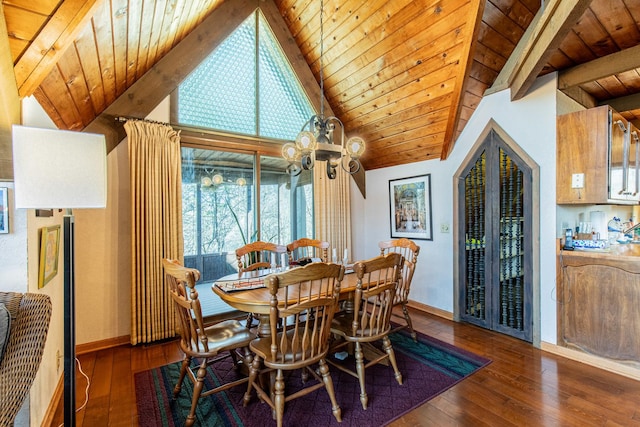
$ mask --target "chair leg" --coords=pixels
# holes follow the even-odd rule
[[[247,406],[250,401],[252,388],[258,376],[260,368],[260,358],[257,356],[255,356],[252,363],[250,365],[250,371],[248,383],[247,390],[244,396],[243,402],[243,406]]]
[[[275,405],[275,389],[277,370],[270,370],[269,373],[269,391],[268,398],[271,403],[272,401],[272,418],[277,421],[277,417]]]
[[[355,346],[355,353],[354,353],[356,360],[356,370],[360,385],[361,392],[360,395],[360,399],[363,409],[366,410],[368,403],[368,397],[366,393],[365,386],[365,371],[364,358],[362,348],[360,343],[356,341]]]
[[[253,359],[253,353],[248,349],[250,348],[246,347],[242,349],[243,353],[243,358],[242,362],[245,366],[247,369],[247,371],[249,371],[252,365]]]
[[[304,385],[308,380],[309,378],[309,371],[308,373],[307,369],[302,369],[301,372],[301,380]]]
[[[246,323],[246,327],[247,329],[251,329],[252,328],[253,318],[254,318],[253,313],[249,313],[247,314]]]
[[[332,404],[332,412],[337,421],[341,423],[341,409],[338,404],[335,395],[333,383],[329,370],[328,366],[325,360],[321,359],[319,362],[319,370],[322,376],[323,381],[331,402]]]
[[[274,390],[274,400],[273,398],[275,408],[276,416],[277,427],[282,427],[283,425],[284,403],[285,405],[284,387],[285,389],[283,371],[278,368],[276,376]]]
[[[417,342],[417,335],[413,328],[411,318],[410,318],[408,309],[405,303],[403,303],[402,306],[403,314],[409,330],[412,338],[413,338],[414,342]]]
[[[203,389],[204,383],[204,379],[206,375],[206,369],[207,363],[205,358],[202,363],[198,369],[193,391],[192,403],[189,415],[187,417],[185,423],[185,427],[189,427],[193,426],[196,420],[195,413],[197,404]]]
[[[192,358],[189,356],[185,356],[182,363],[179,377],[173,391],[174,398],[177,398],[181,390],[182,384],[190,365]]]
[[[238,354],[237,354],[235,349],[232,349],[228,351],[230,355],[233,363],[233,368],[234,370],[238,370],[239,365],[238,364]]]
[[[394,371],[396,380],[397,380],[398,384],[402,385],[402,376],[398,369],[394,351],[388,336],[383,336],[383,348],[388,356]]]

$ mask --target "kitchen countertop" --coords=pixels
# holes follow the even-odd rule
[[[561,263],[565,265],[581,265],[594,264],[609,265],[609,266],[640,273],[640,244],[629,243],[612,245],[608,248],[603,250],[597,249],[576,249],[572,251],[562,250],[561,239],[558,239],[558,254],[561,259]]]

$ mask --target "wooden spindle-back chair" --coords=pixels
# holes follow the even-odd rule
[[[292,263],[304,259],[308,259],[315,258],[319,259],[323,262],[329,262],[328,256],[329,242],[323,241],[317,239],[301,238],[292,242],[287,245],[287,250],[289,257],[289,262]]]
[[[394,306],[401,305],[405,324],[396,329],[408,328],[414,341],[417,341],[417,335],[414,330],[407,306],[409,300],[409,296],[412,280],[414,274],[420,247],[410,240],[406,238],[392,240],[379,242],[380,256],[392,252],[400,253],[404,258],[404,264],[402,268],[401,279],[394,298]]]
[[[354,263],[354,270],[358,278],[357,285],[353,300],[353,312],[344,311],[334,318],[333,325],[331,331],[341,340],[332,345],[332,353],[351,344],[355,344],[354,354],[356,363],[355,370],[348,365],[337,360],[329,359],[330,363],[345,372],[357,378],[360,384],[360,399],[363,409],[367,409],[368,401],[365,385],[365,369],[384,360],[390,360],[398,384],[402,384],[402,376],[398,369],[393,349],[388,336],[391,331],[391,325],[390,321],[396,289],[400,280],[400,274],[404,257],[398,253],[391,253],[386,255]],[[365,365],[363,344],[370,343],[381,340],[384,353],[372,348],[369,352],[368,360]]]
[[[331,402],[333,416],[341,422],[341,410],[336,400],[332,380],[325,360],[329,349],[329,341],[332,320],[337,309],[340,285],[344,272],[343,266],[337,264],[311,263],[306,266],[271,275],[266,278],[271,296],[270,305],[270,335],[257,338],[250,343],[250,348],[255,355],[251,371],[249,384],[244,400],[245,406],[251,400],[251,390],[255,389],[260,398],[273,409],[278,427],[282,426],[285,402],[307,394],[322,387],[326,389]],[[303,369],[316,380],[312,384],[289,396],[285,396],[284,371]],[[273,383],[270,390],[265,390],[258,379],[263,365],[272,375]],[[277,327],[278,323],[284,325],[282,328]]]
[[[177,260],[164,259],[163,263],[166,279],[178,318],[180,338],[180,347],[184,354],[179,378],[174,389],[174,398],[180,393],[184,377],[188,376],[193,383],[193,394],[190,412],[185,421],[185,426],[192,426],[195,421],[195,409],[200,398],[238,385],[249,381],[246,376],[205,391],[204,386],[207,366],[220,360],[220,354],[228,351],[237,367],[241,364],[250,365],[253,357],[248,350],[249,343],[255,336],[244,326],[236,320],[225,320],[205,326],[200,303],[195,285],[200,276],[200,272],[195,269],[183,267]],[[195,368],[191,368],[191,361],[195,358],[202,362]]]
[[[238,269],[239,273],[263,269],[267,269],[271,268],[272,262],[272,258],[277,266],[281,264],[281,254],[288,252],[286,246],[270,242],[256,241],[245,245],[235,250],[238,264]]]

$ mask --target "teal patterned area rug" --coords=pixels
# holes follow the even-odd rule
[[[364,427],[385,425],[446,390],[488,364],[489,360],[423,334],[418,334],[418,343],[414,342],[408,334],[403,331],[390,335],[403,381],[402,385],[397,384],[391,366],[375,365],[366,370],[366,385],[369,398],[369,406],[367,410],[362,409],[359,399],[359,385],[357,379],[334,368],[331,371],[337,400],[342,410],[342,422],[338,423],[332,415],[330,402],[325,390],[321,389],[286,403],[284,425],[293,427],[316,426]],[[185,380],[181,393],[177,399],[173,399],[172,391],[179,374],[180,362],[135,374],[135,385],[139,424],[144,427],[171,426],[182,426],[190,409],[192,388],[190,380]],[[264,420],[271,420],[271,409],[255,396],[246,408],[242,404],[246,383],[226,391],[201,399],[196,410],[197,426],[240,426],[253,427],[271,425]],[[209,368],[205,387],[238,378],[228,357]],[[300,387],[300,376],[293,374],[285,386],[287,395]]]

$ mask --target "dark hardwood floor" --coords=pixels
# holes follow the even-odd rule
[[[640,426],[640,382],[539,350],[525,342],[470,325],[451,322],[435,316],[412,311],[412,319],[417,330],[446,342],[491,359],[491,364],[398,420],[391,426]],[[180,360],[181,356],[176,341],[138,347],[122,346],[79,356],[83,369],[90,379],[87,404],[77,415],[77,426],[136,426],[138,421],[133,380],[134,373]],[[79,373],[77,383],[78,408],[84,403],[86,381]],[[53,426],[61,425],[63,416],[61,401],[55,415]]]

